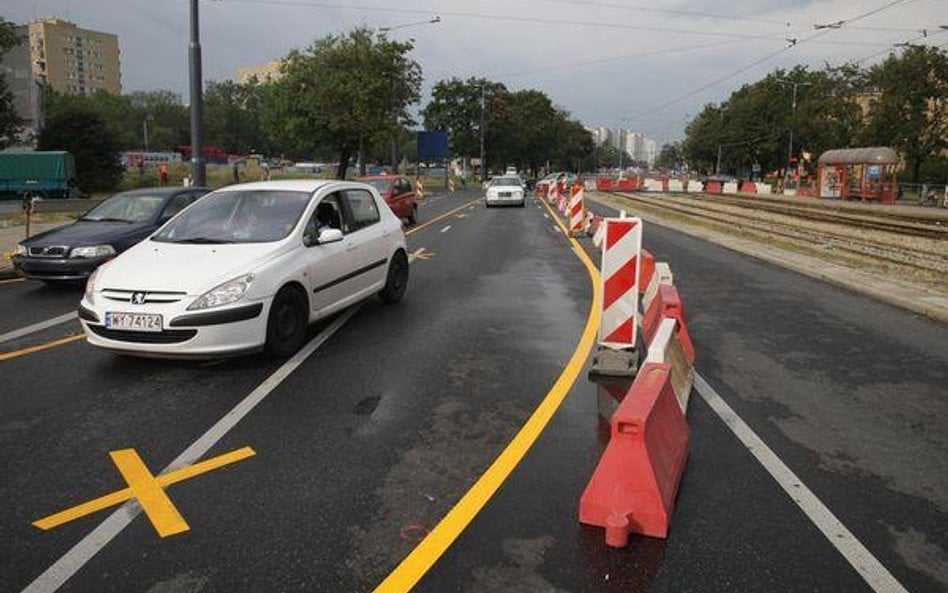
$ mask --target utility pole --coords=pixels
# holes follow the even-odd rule
[[[199,31],[199,19],[198,0],[190,0],[190,35],[189,58],[190,95],[191,164],[192,168],[191,183],[196,186],[206,186],[206,166],[203,151],[203,100],[202,61]]]
[[[482,182],[486,181],[486,164],[485,141],[485,112],[486,106],[485,89],[483,85],[481,85],[481,113],[479,130],[480,136],[480,152],[481,174],[481,180]]]
[[[785,176],[789,178],[792,164],[793,154],[793,136],[795,120],[795,114],[797,103],[797,91],[799,86],[811,86],[813,83],[793,81],[786,79],[775,79],[778,83],[791,86],[792,90],[791,115],[789,128],[788,151],[787,172]]]

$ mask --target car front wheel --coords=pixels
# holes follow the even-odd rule
[[[275,297],[269,313],[265,350],[268,355],[277,358],[284,358],[293,354],[302,346],[305,336],[308,323],[307,306],[306,300],[300,290],[291,286],[287,286],[281,289]]]
[[[389,267],[386,284],[379,294],[382,300],[387,303],[396,303],[402,299],[406,290],[409,273],[409,263],[404,251],[398,250],[392,258]]]

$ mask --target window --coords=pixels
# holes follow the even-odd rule
[[[346,190],[343,194],[352,218],[352,230],[356,231],[371,225],[379,221],[380,217],[379,211],[374,199],[369,192],[362,190]]]
[[[195,198],[191,192],[185,192],[177,195],[171,198],[162,213],[161,219],[168,220],[193,202]]]
[[[349,230],[349,225],[342,207],[339,194],[333,194],[321,200],[308,223],[304,233],[304,244],[310,246],[316,244],[317,232],[327,228],[333,228],[342,230],[345,235]]]

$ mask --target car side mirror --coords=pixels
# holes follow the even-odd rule
[[[320,231],[317,241],[319,245],[341,241],[343,238],[343,233],[340,229],[332,228],[327,228]]]

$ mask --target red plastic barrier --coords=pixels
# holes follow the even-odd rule
[[[616,180],[616,187],[618,191],[633,191],[638,188],[636,188],[635,179],[629,178],[624,178]]]
[[[597,178],[596,183],[596,189],[600,191],[613,191],[613,180],[608,178]]]
[[[721,194],[723,190],[723,182],[719,181],[708,180],[705,185],[705,192],[713,194]]]
[[[748,193],[757,194],[757,188],[755,183],[748,181],[744,181],[741,185],[740,189],[740,193]]]
[[[643,249],[641,253],[641,266],[639,288],[640,294],[644,294],[650,282],[655,271],[655,258],[648,250]]]
[[[650,306],[645,312],[642,324],[646,346],[651,343],[663,318],[675,318],[678,322],[678,330],[677,335],[681,344],[690,360],[695,361],[695,350],[687,329],[686,314],[677,290],[673,285],[663,284],[659,286],[658,291]]]
[[[630,533],[663,538],[667,536],[678,489],[688,453],[690,431],[671,384],[671,365],[648,363],[640,371],[630,391],[612,417],[610,441],[580,501],[579,518],[582,523],[605,528],[605,543],[612,547],[625,547]]]
[[[663,178],[661,179],[662,187],[662,191],[666,193],[670,192],[669,191],[669,179],[667,178]]]

